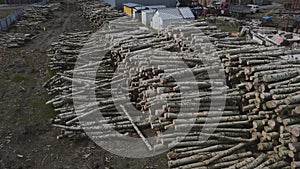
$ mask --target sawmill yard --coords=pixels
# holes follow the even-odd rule
[[[252,26],[249,20],[264,16],[260,13],[253,15],[242,21],[238,19],[227,17],[200,17],[193,22],[172,24],[158,32],[127,16],[123,13],[99,1],[76,0],[50,1],[47,5],[28,8],[19,20],[14,23],[8,31],[0,31],[0,169],[25,169],[29,168],[62,169],[84,168],[89,169],[188,169],[192,168],[205,169],[229,168],[233,169],[300,168],[300,82],[299,37],[297,33],[285,32],[276,32],[276,28],[262,28],[258,25]],[[140,144],[133,142],[119,145],[113,142],[124,136],[141,140]],[[111,146],[118,150],[105,150],[95,143]],[[11,9],[0,10],[0,17],[7,16]],[[103,117],[92,116],[96,111],[100,109]],[[85,93],[94,92],[95,98]],[[138,145],[143,147],[133,148]]]

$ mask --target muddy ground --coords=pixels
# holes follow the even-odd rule
[[[59,130],[52,127],[50,119],[56,115],[52,108],[43,104],[50,98],[42,87],[42,85],[51,74],[47,68],[48,59],[45,51],[50,48],[50,44],[58,40],[59,36],[64,32],[72,32],[88,30],[92,30],[92,27],[88,21],[81,17],[76,5],[67,1],[63,1],[62,10],[55,12],[55,18],[45,23],[46,31],[39,33],[37,38],[22,47],[13,49],[7,49],[0,46],[0,169],[24,169],[29,168],[58,169],[73,169],[77,168],[100,169],[111,168],[118,169],[167,168],[164,155],[146,159],[130,159],[116,156],[107,152],[96,145],[91,141],[87,139],[81,140],[68,140],[70,139],[57,140],[56,137],[59,133]]]

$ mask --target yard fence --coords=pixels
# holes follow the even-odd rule
[[[45,5],[50,1],[48,0],[44,0],[37,2],[31,4],[34,5]]]
[[[17,10],[13,13],[6,17],[2,19],[0,19],[0,31],[6,31],[8,30],[10,25],[14,23],[15,21],[19,19],[24,12],[25,9],[19,9]],[[50,1],[48,0],[42,0],[44,1],[37,2],[32,4],[32,6],[39,5],[45,5]]]
[[[13,13],[6,17],[2,19],[0,19],[0,30],[4,31],[8,30],[9,26],[13,23],[23,14],[24,10],[23,9],[19,9],[17,10]]]
[[[0,0],[0,4],[31,4],[40,2],[40,0]]]

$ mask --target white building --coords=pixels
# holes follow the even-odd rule
[[[103,2],[105,2],[109,4],[113,7],[115,7],[119,9],[121,9],[123,8],[123,4],[126,3],[135,3],[142,4],[147,6],[158,5],[156,4],[163,5],[170,8],[171,7],[176,7],[176,4],[177,0],[103,0]]]
[[[133,18],[135,19],[139,19],[137,20],[142,21],[142,11],[147,10],[153,10],[157,11],[155,10],[165,8],[167,7],[164,5],[156,5],[154,6],[140,6],[134,7],[133,12]],[[151,18],[153,16],[152,14]]]
[[[190,21],[195,20],[195,16],[194,15],[189,7],[183,7],[179,8],[172,8],[158,9],[153,16],[150,23],[151,27],[157,30],[161,30],[168,27],[170,24],[180,22]]]
[[[149,10],[143,10],[142,13],[142,23],[147,26],[150,26],[150,22],[153,16],[157,10],[158,9],[153,9]]]

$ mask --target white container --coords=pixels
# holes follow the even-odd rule
[[[150,22],[153,16],[156,11],[155,9],[150,9],[152,10],[143,10],[142,13],[142,23],[147,26],[150,26]]]

